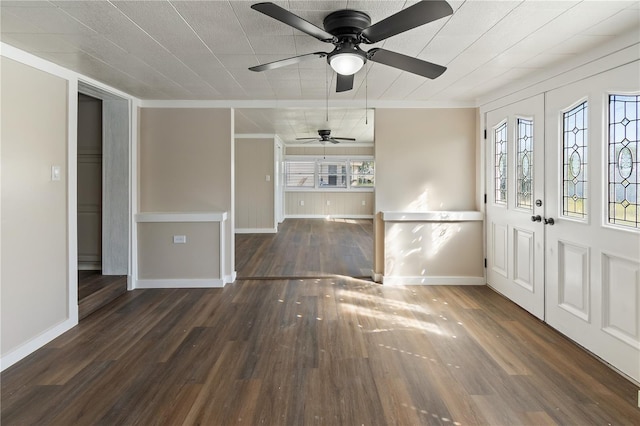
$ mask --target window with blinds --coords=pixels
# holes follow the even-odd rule
[[[311,160],[287,159],[284,168],[286,189],[293,190],[373,190],[375,182],[375,162],[371,159],[359,159],[355,160],[349,159],[317,159]]]

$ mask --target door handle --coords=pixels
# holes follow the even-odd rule
[[[555,222],[553,218],[544,218],[544,223],[547,225],[554,225]]]
[[[531,216],[531,221],[536,222],[540,222],[542,221],[542,217],[539,215],[533,215],[535,216]]]

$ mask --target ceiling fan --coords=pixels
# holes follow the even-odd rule
[[[419,2],[388,17],[372,25],[369,15],[361,11],[346,9],[333,12],[326,16],[323,21],[324,30],[287,10],[270,2],[258,3],[251,6],[251,8],[312,36],[323,42],[334,44],[334,49],[330,52],[316,52],[297,56],[252,67],[248,70],[257,71],[266,71],[313,59],[326,57],[329,64],[337,73],[336,92],[343,92],[353,89],[354,74],[360,70],[368,60],[396,68],[432,79],[436,78],[446,71],[446,67],[380,48],[374,48],[367,51],[362,50],[359,45],[376,43],[398,34],[452,14],[453,10],[446,0],[430,0]]]
[[[334,143],[332,144],[337,144],[341,141],[356,141],[356,138],[332,137],[330,136],[331,130],[322,129],[324,130],[318,130],[319,137],[305,138],[298,138],[295,140],[307,140],[310,142],[317,141],[323,144],[327,142]]]

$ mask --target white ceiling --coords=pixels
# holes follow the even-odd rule
[[[292,101],[313,101],[322,106],[327,96],[327,63],[321,59],[260,73],[249,71],[250,66],[316,51],[330,51],[332,47],[251,9],[252,1],[179,1],[169,0],[135,1],[100,0],[86,1],[1,1],[0,40],[142,99],[261,101],[283,106]],[[267,133],[277,130],[287,143],[298,137],[313,136],[319,127],[331,126],[335,135],[357,138],[359,142],[372,142],[371,118],[365,125],[364,100],[474,104],[477,99],[504,85],[518,81],[601,45],[620,35],[640,28],[640,2],[636,0],[615,1],[569,0],[550,1],[540,0],[510,1],[467,0],[450,2],[455,14],[385,40],[377,46],[447,66],[448,70],[438,79],[431,80],[378,64],[370,63],[356,75],[353,91],[336,94],[332,80],[329,102],[358,101],[363,106],[356,110],[344,108],[331,109],[327,125],[325,108],[239,109],[237,119],[241,133]],[[343,7],[367,12],[375,23],[417,1],[309,0],[289,0],[276,3],[320,27],[325,15]]]

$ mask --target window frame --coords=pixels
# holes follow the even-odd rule
[[[609,177],[610,169],[609,171],[610,127],[610,102],[611,96],[640,96],[640,91],[626,91],[615,90],[611,91],[606,91],[602,102],[604,111],[603,130],[603,141],[601,154],[602,156],[601,167],[601,184],[604,189],[601,195],[602,227],[630,233],[640,234],[640,227],[633,227],[617,223],[611,223],[609,215]]]
[[[592,216],[591,207],[593,203],[587,201],[583,217],[572,216],[566,215],[564,211],[564,180],[565,140],[564,136],[565,132],[564,118],[566,113],[570,112],[579,106],[586,103],[587,112],[585,116],[586,122],[587,139],[586,146],[587,150],[592,150],[590,135],[591,137],[591,109],[594,103],[589,96],[584,96],[575,101],[559,111],[558,118],[558,142],[557,146],[558,152],[558,159],[557,163],[558,171],[558,179],[557,183],[558,188],[557,213],[557,217],[562,219],[579,223],[590,224]],[[587,154],[588,161],[587,167],[593,167],[591,160],[591,156]],[[587,195],[591,195],[591,185],[588,186]],[[588,184],[592,183],[588,180],[589,173],[585,172]]]
[[[285,192],[374,192],[375,188],[375,157],[368,155],[355,155],[351,156],[329,155],[323,156],[311,155],[287,155],[284,159],[284,180],[285,184],[284,188]],[[286,186],[287,178],[286,170],[288,162],[314,162],[314,187],[298,187]],[[320,172],[320,164],[325,163],[343,164],[345,168],[345,186],[320,186],[319,182]],[[373,185],[368,187],[360,186],[351,186],[351,181],[352,171],[351,173],[352,162],[359,162],[361,161],[369,161],[373,162]]]

